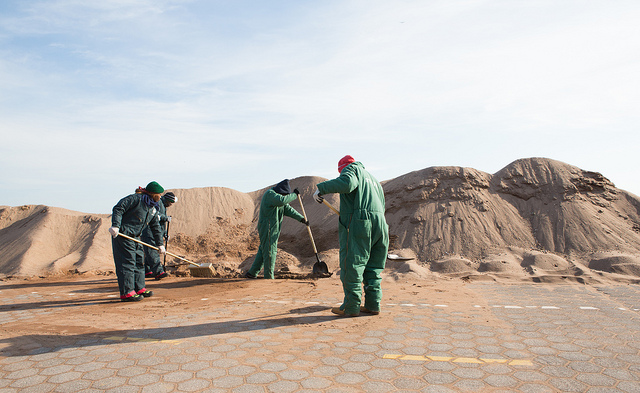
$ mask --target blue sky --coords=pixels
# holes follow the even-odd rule
[[[518,158],[547,157],[603,174],[621,188],[640,196],[639,158],[640,46],[640,1],[523,1],[415,0],[310,1],[66,0],[5,0],[0,3],[0,191],[0,205],[42,204],[91,213],[109,213],[119,199],[154,179],[167,188],[226,187],[249,193],[288,178],[311,175],[335,178],[338,158],[350,153],[382,181],[431,166],[463,166],[494,173]]]

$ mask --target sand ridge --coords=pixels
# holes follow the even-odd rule
[[[528,158],[515,161],[493,175],[472,168],[454,167],[432,167],[412,172],[383,182],[386,200],[386,215],[391,237],[390,252],[413,259],[408,261],[389,261],[386,276],[393,277],[437,278],[443,276],[470,279],[601,282],[609,280],[627,282],[640,282],[640,198],[619,188],[599,173],[582,170],[574,166],[546,158]],[[89,273],[107,273],[114,270],[108,231],[110,215],[87,214],[45,206],[2,207],[0,211],[0,274],[19,276],[48,275],[72,272]],[[213,263],[220,277],[238,276],[251,262],[259,243],[256,230],[260,200],[263,193],[275,183],[248,194],[222,187],[172,189],[180,201],[167,210],[171,216],[169,250],[199,263]],[[325,206],[312,201],[315,185],[326,179],[312,176],[291,179],[292,188],[299,188],[319,254],[333,272],[338,270],[338,216]],[[280,251],[276,270],[281,274],[307,274],[316,259],[304,225],[285,216],[279,244]],[[338,195],[329,195],[326,200],[338,209]],[[188,268],[182,266],[174,268],[178,274],[187,274]],[[290,205],[300,212],[299,200]],[[171,267],[178,262],[167,258]]]

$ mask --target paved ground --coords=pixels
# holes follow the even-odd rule
[[[340,319],[332,316],[327,310],[340,301],[337,280],[311,286],[283,280],[270,283],[272,291],[265,291],[264,280],[223,284],[243,286],[236,298],[232,290],[219,294],[214,307],[199,293],[184,304],[204,303],[205,307],[170,307],[156,300],[153,311],[113,301],[113,278],[84,281],[81,291],[66,287],[0,283],[0,328],[0,392],[88,392],[95,391],[124,392],[381,392],[404,391],[439,392],[479,391],[496,392],[640,392],[640,287],[635,285],[589,286],[546,284],[522,284],[472,283],[437,295],[438,282],[426,289],[402,283],[385,299],[382,315]],[[80,325],[76,314],[94,315],[117,308],[128,326],[134,318],[145,319],[144,328],[117,328],[117,319],[93,329]],[[104,292],[85,290],[90,285],[104,288]],[[162,298],[162,285],[157,283],[158,299]]]

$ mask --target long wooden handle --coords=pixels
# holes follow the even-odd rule
[[[306,225],[309,236],[311,240],[314,252],[317,256],[317,250],[315,244],[310,227],[309,225]],[[298,194],[297,196],[300,203],[302,212],[305,220],[306,221],[308,222],[307,216],[302,202],[301,196]]]
[[[332,210],[339,216],[340,214],[338,210],[330,204],[329,204],[324,198],[322,202]]]
[[[121,236],[125,238],[133,241],[148,247],[156,250],[159,251],[159,248],[156,247],[129,236],[118,232],[118,236]],[[197,264],[184,258],[169,252],[165,253],[171,256],[172,256],[189,263],[195,266],[201,266]]]

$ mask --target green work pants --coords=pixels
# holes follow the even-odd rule
[[[388,228],[383,213],[374,213],[362,210],[358,210],[348,217],[340,217],[339,235],[340,249],[340,278],[343,284],[344,298],[343,303],[340,308],[348,314],[359,314],[362,297],[362,287],[364,284],[364,307],[372,311],[379,311],[382,297],[381,280],[381,274],[385,267],[387,256],[389,240]]]
[[[112,240],[112,246],[118,284],[121,297],[127,296],[131,296],[132,292],[137,293],[145,289],[145,274],[143,246],[131,240],[119,236]]]

